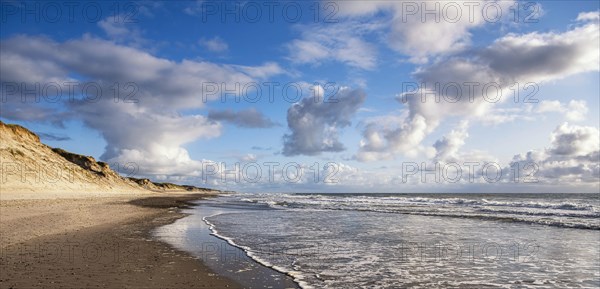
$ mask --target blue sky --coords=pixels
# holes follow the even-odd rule
[[[496,192],[597,191],[600,169],[598,164],[599,84],[598,1],[477,1],[472,11],[465,2],[379,1],[226,1],[198,1],[80,2],[73,6],[67,2],[3,1],[0,21],[2,102],[1,121],[20,124],[43,135],[43,143],[94,157],[113,164],[135,163],[137,169],[132,176],[244,191],[349,191],[364,192],[477,191]],[[42,87],[60,85],[62,94],[54,103],[43,98],[37,103],[21,87]],[[104,92],[97,101],[86,101],[80,87],[92,83]],[[503,96],[497,101],[489,101],[480,89],[489,83],[499,88]],[[492,182],[481,168],[491,163],[504,174]],[[453,92],[457,85],[464,92],[459,102],[433,99]],[[119,97],[132,94],[137,103],[114,102],[114,83],[119,83]],[[465,83],[478,83],[472,101],[467,101]],[[438,162],[442,182],[427,176],[427,169],[433,169]],[[463,172],[459,181],[452,181],[444,174],[457,168]],[[80,84],[70,100],[64,82]],[[465,163],[479,163],[471,181]],[[407,91],[406,83],[425,84],[425,89]],[[250,170],[236,173],[240,179],[232,179],[235,163]],[[436,10],[439,22],[422,12],[427,7]],[[259,181],[250,183],[256,169],[263,173]],[[234,91],[222,102],[223,86]],[[267,179],[272,162],[277,163],[272,180]],[[536,182],[523,183],[522,176],[530,174]],[[257,97],[256,86],[263,91],[257,102],[248,100]],[[515,168],[519,168],[520,181],[514,181]],[[223,161],[227,166],[206,172]],[[516,90],[521,97],[517,103],[512,96]],[[269,85],[276,85],[269,100]],[[450,90],[433,89],[436,83]],[[531,92],[533,96],[527,103],[523,98]],[[315,168],[320,170],[319,178],[314,179]],[[332,173],[324,180],[324,169]],[[503,12],[496,20],[494,10]],[[302,92],[297,99],[295,92],[298,87]],[[281,169],[292,163],[291,171]],[[243,99],[236,103],[234,93]],[[399,101],[404,92],[407,102]],[[533,164],[535,171],[524,170]]]

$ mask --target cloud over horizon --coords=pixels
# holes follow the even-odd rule
[[[515,155],[509,167],[519,167],[521,171],[525,171],[524,175],[533,174],[535,181],[544,184],[550,184],[561,185],[570,184],[575,185],[579,184],[596,185],[600,176],[600,133],[597,127],[571,125],[567,123],[563,123],[557,127],[551,134],[550,140],[551,144],[550,148],[542,150],[533,150],[523,154]]]

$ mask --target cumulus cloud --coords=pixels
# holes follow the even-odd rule
[[[236,112],[230,109],[220,111],[212,110],[208,113],[208,119],[215,121],[221,121],[228,122],[232,124],[240,127],[251,128],[265,128],[272,127],[278,124],[269,119],[260,112],[255,109],[251,108],[250,109],[242,110]]]
[[[584,156],[596,152],[600,149],[600,136],[597,128],[582,126],[572,126],[567,123],[565,123],[556,128],[556,130],[552,133],[551,138],[552,147],[550,151],[552,154],[564,156]]]
[[[408,109],[407,117],[394,130],[375,125],[366,128],[363,133],[363,137],[357,159],[364,161],[390,158],[399,153],[410,153],[419,146],[423,139],[437,128],[440,122],[451,116],[466,118],[484,118],[497,104],[512,98],[509,87],[517,83],[521,84],[532,83],[540,84],[579,73],[598,70],[597,64],[600,60],[600,52],[599,41],[592,41],[588,39],[600,39],[598,23],[587,23],[562,33],[532,33],[521,35],[510,34],[497,40],[488,47],[473,50],[470,57],[459,55],[444,58],[428,66],[419,69],[413,74],[421,86],[399,95],[398,100],[404,103]],[[582,103],[573,102],[571,108],[576,109]],[[569,117],[574,118],[579,117],[577,113],[571,113]]]
[[[549,189],[554,192],[573,188],[589,191],[597,190],[600,173],[600,158],[599,145],[600,133],[596,127],[576,126],[565,123],[557,127],[551,134],[549,148],[541,150],[533,150],[526,153],[517,155],[509,162],[502,162],[496,158],[480,151],[472,151],[467,154],[462,154],[458,151],[467,135],[466,130],[468,124],[462,121],[456,129],[443,137],[435,144],[436,156],[433,162],[403,162],[401,168],[399,164],[375,170],[354,167],[343,163],[337,163],[331,167],[324,168],[327,173],[331,172],[335,183],[326,184],[333,190],[362,190],[374,188],[381,191],[397,192],[398,186],[414,191],[423,191],[448,192],[448,190],[461,191],[501,191],[512,190],[542,191]],[[304,167],[306,175],[308,169]],[[530,186],[535,183],[535,187]],[[308,177],[312,176],[309,172]]]
[[[554,130],[551,135],[551,144],[550,148],[540,151],[533,150],[523,154],[515,155],[510,165],[511,168],[517,168],[532,181],[536,182],[566,185],[577,185],[577,183],[588,183],[597,184],[600,174],[600,133],[597,127],[569,125],[568,123],[563,123]]]
[[[495,41],[492,45],[480,52],[480,60],[495,74],[499,76],[499,80],[506,82],[513,82],[519,80],[524,80],[537,83],[561,78],[581,72],[598,70],[597,64],[599,60],[598,42],[589,40],[599,38],[598,23],[590,23],[562,33],[531,33],[522,35],[510,34]]]
[[[457,154],[459,150],[465,143],[465,141],[468,136],[467,130],[468,126],[468,121],[464,121],[459,124],[457,129],[453,130],[447,135],[441,139],[435,142],[433,146],[436,150],[436,154],[433,160],[440,162],[444,162],[448,161],[453,162],[457,160]]]
[[[408,156],[414,157],[427,149],[420,144],[426,135],[427,126],[426,119],[420,115],[409,118],[402,119],[396,128],[382,127],[379,123],[373,122],[369,123],[363,131],[363,138],[360,143],[360,148],[356,158],[360,161],[370,161],[391,159],[394,158],[396,151],[402,151]]]
[[[211,138],[220,135],[222,125],[199,114],[184,113],[191,109],[204,107],[206,102],[219,98],[220,94],[207,90],[205,83],[224,83],[231,87],[236,83],[245,84],[281,72],[277,65],[272,63],[254,67],[216,64],[211,62],[187,60],[175,61],[154,56],[142,50],[87,36],[62,42],[58,42],[47,38],[30,36],[18,36],[1,41],[0,68],[3,72],[1,81],[3,85],[10,83],[25,83],[30,87],[40,84],[73,82],[77,85],[71,99],[64,88],[60,103],[39,102],[22,102],[19,92],[8,95],[4,89],[2,97],[7,99],[6,104],[15,110],[8,114],[3,104],[2,117],[43,121],[26,109],[34,107],[45,110],[48,115],[53,111],[59,112],[66,106],[69,119],[81,120],[88,126],[100,132],[108,143],[101,158],[113,162],[136,162],[142,171],[150,173],[185,171],[189,172],[200,168],[200,163],[190,158],[183,145],[202,138]],[[94,92],[93,100],[86,99],[82,90],[88,83],[101,90],[101,94]],[[14,111],[26,112],[15,116]]]
[[[147,108],[131,104],[123,104],[106,102],[99,105],[92,105],[82,102],[76,102],[72,106],[86,125],[100,131],[107,144],[101,159],[111,162],[125,163],[130,162],[136,163],[142,173],[188,172],[200,169],[201,165],[198,161],[192,160],[183,145],[199,139],[215,138],[221,134],[221,124],[210,121],[202,115],[181,115],[175,112],[149,112]]]
[[[531,183],[537,184],[535,189],[551,187],[552,191],[576,187],[586,191],[598,189],[598,180],[600,176],[600,132],[597,127],[571,125],[567,123],[560,124],[550,135],[550,147],[540,150],[532,150],[522,154],[515,155],[510,162],[503,162],[492,156],[480,151],[460,152],[459,150],[464,144],[464,139],[469,136],[466,132],[467,123],[461,122],[458,127],[443,137],[434,144],[436,155],[430,162],[404,162],[403,165],[411,165],[411,169],[401,169],[404,179],[402,185],[415,185],[422,188],[429,189],[443,183],[444,191],[448,184],[469,185],[468,191],[475,188],[484,189],[480,186],[476,186],[472,184],[486,185],[486,190],[502,188],[532,189]],[[362,173],[352,178],[360,179]]]
[[[292,133],[284,135],[284,147],[282,152],[285,156],[304,155],[317,155],[323,152],[337,152],[345,150],[344,146],[338,139],[338,129],[348,126],[352,117],[364,101],[366,96],[362,90],[352,90],[348,88],[341,88],[336,95],[335,99],[325,100],[322,94],[316,93],[313,96],[304,98],[299,102],[294,104],[288,109],[287,116],[287,124]]]

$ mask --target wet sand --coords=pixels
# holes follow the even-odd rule
[[[298,284],[294,282],[293,276],[282,273],[264,265],[249,257],[244,249],[235,246],[220,236],[214,235],[204,218],[218,214],[237,213],[242,213],[254,210],[265,210],[269,207],[247,206],[242,206],[235,204],[224,204],[216,199],[198,201],[194,207],[183,212],[191,214],[173,223],[156,229],[153,235],[160,240],[170,244],[175,248],[179,249],[199,258],[207,266],[221,276],[229,278],[242,284],[248,289],[261,288],[299,289]]]
[[[0,288],[239,288],[243,287],[229,279],[219,276],[197,259],[150,237],[151,230],[159,226],[171,223],[185,215],[179,210],[190,206],[190,201],[206,197],[205,195],[182,195],[142,197],[120,196],[115,197],[47,200],[1,200],[0,208]]]

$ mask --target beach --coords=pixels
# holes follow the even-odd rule
[[[453,1],[353,0],[315,1],[80,1],[0,0],[0,288],[111,288],[378,289],[483,289],[524,289],[573,288],[600,289],[600,1],[579,0],[535,1],[497,0]]]
[[[22,199],[10,198],[4,193],[0,205],[0,288],[74,288],[78,287],[93,288],[241,288],[239,284],[217,275],[195,258],[150,237],[151,229],[170,223],[185,216],[178,209],[190,206],[189,201],[205,198],[206,194],[188,195],[164,194],[114,195],[107,197],[86,197],[63,199]]]
[[[153,238],[152,230],[186,216],[180,209],[191,207],[191,201],[214,196],[222,192],[212,189],[166,183],[157,183],[146,179],[122,177],[108,165],[89,156],[80,155],[42,144],[38,135],[21,126],[0,123],[0,159],[2,179],[0,185],[0,288],[237,288],[242,287],[232,281],[219,276],[195,258]]]

